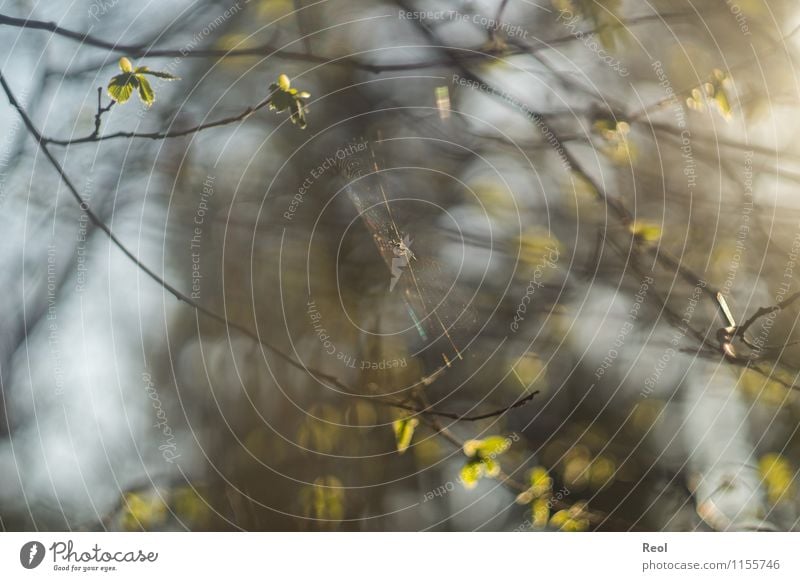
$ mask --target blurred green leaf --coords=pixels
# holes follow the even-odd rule
[[[545,495],[549,495],[552,489],[552,485],[553,481],[548,472],[544,467],[538,466],[531,470],[529,477],[532,495],[537,498]]]
[[[466,489],[472,489],[476,487],[480,479],[484,473],[484,466],[482,461],[475,459],[467,462],[462,468],[460,472],[460,478],[463,485]]]
[[[172,498],[172,505],[176,513],[181,520],[187,521],[189,525],[196,527],[208,527],[211,517],[211,510],[205,499],[193,488],[188,486],[179,488],[173,491]]]
[[[131,492],[125,494],[124,510],[122,516],[122,528],[129,531],[134,531],[143,529],[148,530],[155,528],[165,520],[167,513],[167,507],[163,500],[156,494],[145,495]]]
[[[482,440],[469,440],[464,443],[463,450],[466,455],[471,457],[475,456],[479,458],[492,458],[503,453],[509,449],[511,444],[510,439],[502,436],[492,436]]]
[[[307,516],[324,521],[338,521],[344,518],[345,493],[341,482],[337,477],[329,475],[316,478],[313,484],[305,488],[301,493],[301,497],[304,507],[304,511]]]
[[[714,69],[709,81],[704,82],[700,85],[692,89],[690,95],[686,100],[687,106],[692,109],[699,112],[703,112],[709,107],[716,110],[727,122],[732,118],[733,110],[732,103],[728,93],[730,85],[729,75],[720,69]]]
[[[649,243],[656,242],[662,237],[662,231],[660,225],[656,222],[644,220],[635,220],[629,225],[629,230],[638,241]]]
[[[394,431],[398,453],[403,454],[408,448],[412,440],[415,429],[419,423],[418,419],[414,418],[403,418],[394,421],[392,425]]]
[[[274,110],[280,113],[287,110],[291,111],[290,116],[292,123],[298,125],[301,129],[305,129],[307,125],[306,120],[307,109],[305,102],[311,95],[306,91],[299,91],[291,86],[291,81],[287,75],[281,73],[276,83],[272,83],[269,87],[270,93],[269,106],[270,110]]]
[[[775,453],[770,453],[761,457],[759,461],[759,470],[767,492],[768,498],[773,504],[785,499],[790,499],[796,494],[794,482],[795,480],[795,473],[790,464],[781,454]]]
[[[121,57],[118,62],[119,68],[125,73],[130,73],[133,69],[131,61],[126,57]]]
[[[475,439],[464,442],[462,451],[471,459],[462,467],[460,475],[462,484],[468,489],[474,488],[482,477],[494,478],[500,475],[501,471],[500,465],[495,458],[508,450],[511,445],[511,439],[503,436],[492,436],[482,440]]]
[[[550,518],[550,525],[563,531],[568,532],[579,532],[588,530],[589,526],[588,514],[586,510],[586,506],[585,502],[577,502],[568,509],[558,511]]]
[[[531,507],[533,527],[544,528],[547,524],[550,517],[550,505],[546,499],[541,498],[534,500]]]

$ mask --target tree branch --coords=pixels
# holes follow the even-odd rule
[[[247,48],[229,50],[219,49],[186,50],[169,48],[165,49],[152,48],[150,44],[127,44],[108,41],[90,34],[65,28],[54,22],[12,17],[7,15],[0,14],[0,25],[46,31],[80,43],[135,58],[145,57],[218,58],[250,57],[255,56],[279,57],[291,61],[341,65],[372,73],[412,70],[441,67],[450,64],[450,59],[377,65],[362,62],[350,56],[332,57],[319,56],[309,52],[291,51],[275,47],[271,42]],[[535,39],[540,45],[534,47],[516,46],[512,48],[494,50],[462,55],[463,61],[480,60],[495,56],[509,56],[546,50],[558,45],[578,41],[577,37],[573,33],[547,40]],[[661,21],[686,15],[674,14],[656,14],[631,19],[625,23],[628,27],[653,21]],[[583,33],[588,35],[597,31],[591,30]]]
[[[123,138],[128,139],[138,138],[156,140],[187,136],[208,129],[232,124],[244,120],[254,113],[266,107],[270,101],[270,96],[254,106],[248,107],[237,115],[223,118],[186,129],[158,132],[126,132],[122,131],[101,136],[97,134],[99,130],[99,126],[97,116],[95,132],[85,137],[70,139],[58,139],[46,137],[42,137],[42,142],[47,145],[67,146],[85,143],[91,143]]]
[[[392,404],[396,407],[417,413],[426,415],[446,418],[458,421],[464,421],[473,422],[500,416],[514,409],[527,405],[540,392],[534,391],[508,406],[502,407],[489,412],[473,415],[459,414],[451,412],[438,411],[429,406],[420,408],[401,403]]]

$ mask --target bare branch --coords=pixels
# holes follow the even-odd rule
[[[95,132],[85,137],[70,139],[56,139],[42,136],[42,143],[50,145],[66,146],[87,143],[91,143],[116,139],[133,139],[138,138],[156,140],[187,136],[207,129],[219,127],[235,123],[244,120],[254,113],[266,107],[270,101],[270,96],[256,105],[248,107],[240,113],[234,116],[227,117],[185,129],[160,132],[126,132],[122,131],[101,136],[97,134],[99,127],[97,117]]]
[[[143,57],[220,58],[250,57],[255,56],[276,57],[291,61],[348,66],[355,69],[375,73],[443,67],[451,64],[451,59],[377,65],[365,63],[349,56],[337,57],[329,57],[314,55],[310,51],[304,52],[286,50],[269,43],[241,49],[206,49],[190,50],[169,48],[165,49],[153,48],[150,43],[142,44],[128,44],[113,42],[85,33],[65,28],[54,22],[12,17],[7,15],[0,14],[0,25],[47,31],[80,43],[135,58]],[[463,61],[484,60],[491,57],[530,53],[549,49],[562,44],[576,42],[576,35],[570,34],[547,40],[537,40],[539,46],[516,46],[512,48],[489,50],[461,55]],[[680,14],[657,14],[633,18],[626,22],[627,27],[654,21],[662,21],[685,16]],[[592,34],[601,28],[584,32],[584,34]]]
[[[472,422],[497,417],[502,415],[512,410],[523,406],[529,403],[540,392],[534,391],[508,406],[502,407],[489,412],[473,415],[460,414],[449,412],[438,411],[429,406],[419,408],[401,403],[393,403],[394,407],[396,407],[417,413],[426,415],[446,418],[455,420]]]
[[[774,312],[780,311],[788,307],[800,298],[800,290],[791,295],[787,298],[770,307],[761,307],[749,318],[740,326],[738,326],[736,334],[740,336],[744,336],[744,333],[759,319]]]
[[[373,73],[431,68],[445,66],[449,61],[433,61],[377,65],[362,62],[350,57],[329,57],[319,56],[306,52],[299,52],[280,49],[271,44],[264,44],[247,48],[230,50],[220,49],[204,49],[187,51],[186,49],[156,49],[144,44],[124,44],[101,39],[87,33],[83,33],[64,28],[52,22],[18,18],[0,14],[0,24],[14,27],[48,31],[63,37],[91,46],[104,49],[135,58],[146,57],[162,57],[225,58],[255,56],[278,57],[286,60],[322,64],[343,65]],[[482,54],[476,54],[468,58],[482,59],[492,55],[487,52]]]
[[[94,130],[91,136],[96,138],[99,134],[100,128],[102,115],[107,112],[113,107],[116,102],[111,100],[107,106],[102,106],[102,87],[98,87],[98,109],[94,121]]]

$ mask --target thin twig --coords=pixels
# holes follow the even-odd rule
[[[98,86],[98,109],[94,119],[94,130],[90,137],[97,137],[100,131],[102,115],[110,110],[114,105],[117,102],[111,99],[109,103],[105,108],[102,104],[102,94],[103,88]]]
[[[761,307],[749,318],[740,326],[737,327],[736,335],[740,336],[744,336],[744,334],[757,320],[774,312],[780,311],[788,307],[800,298],[800,290],[791,295],[787,298],[779,302],[775,305],[767,307]]]
[[[185,129],[160,132],[126,132],[122,131],[100,136],[96,132],[100,130],[96,127],[96,131],[85,137],[70,139],[58,139],[46,137],[42,137],[43,143],[49,145],[67,146],[85,143],[92,143],[116,139],[134,139],[138,138],[155,140],[168,139],[190,135],[208,129],[232,124],[243,120],[267,106],[270,101],[270,96],[256,105],[248,107],[237,115],[223,118]]]
[[[65,28],[54,22],[12,17],[7,15],[0,14],[0,25],[46,31],[80,43],[135,58],[143,57],[218,58],[226,58],[259,56],[276,57],[291,61],[308,62],[317,64],[346,66],[375,74],[386,72],[435,68],[445,66],[449,63],[449,59],[402,63],[394,63],[377,65],[363,62],[351,57],[328,57],[316,55],[310,52],[291,51],[277,48],[271,43],[240,49],[200,49],[188,51],[184,48],[180,49],[164,49],[152,48],[150,44],[126,44],[108,41],[89,34]],[[547,40],[535,40],[539,43],[534,47],[520,47],[492,50],[463,55],[463,61],[478,60],[500,56],[505,57],[517,54],[527,54],[552,48],[561,44],[576,42],[578,38],[574,33]],[[631,26],[655,20],[664,20],[680,15],[656,14],[632,19],[625,24]],[[597,31],[592,30],[584,32],[585,36]]]
[[[539,392],[535,391],[519,399],[510,405],[484,413],[472,415],[459,414],[451,412],[437,411],[430,406],[426,406],[421,408],[401,403],[393,403],[393,406],[418,413],[461,421],[465,421],[472,422],[497,417],[502,415],[514,409],[527,405]]]
[[[362,62],[350,57],[325,57],[306,52],[291,51],[277,48],[269,43],[246,48],[229,50],[221,49],[200,49],[189,51],[185,49],[158,49],[142,44],[126,44],[108,41],[89,34],[66,29],[53,22],[17,18],[0,14],[0,25],[47,31],[83,44],[104,49],[133,58],[148,57],[161,57],[226,58],[255,56],[278,57],[286,60],[328,65],[342,65],[373,73],[441,67],[447,62],[428,61],[377,65]],[[485,58],[491,54],[489,52],[471,57],[479,59]]]

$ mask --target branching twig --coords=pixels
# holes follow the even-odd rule
[[[539,392],[535,391],[517,400],[510,405],[484,413],[472,415],[460,414],[449,412],[437,411],[430,406],[426,406],[421,408],[397,402],[392,406],[426,415],[446,418],[455,420],[472,422],[497,417],[502,415],[512,410],[523,406],[529,403]]]
[[[102,104],[102,94],[103,88],[98,86],[98,109],[94,119],[94,128],[93,132],[90,137],[97,137],[99,134],[101,123],[101,119],[103,114],[108,112],[114,105],[117,101],[111,100],[108,105],[104,107]],[[46,140],[46,142],[54,142],[51,140]]]
[[[769,307],[761,307],[749,318],[741,325],[737,327],[736,336],[744,336],[744,333],[759,319],[774,312],[780,311],[788,307],[800,298],[800,290],[774,305]]]
[[[345,66],[372,73],[412,70],[441,67],[450,64],[449,59],[402,63],[393,63],[377,65],[363,62],[351,57],[328,57],[316,55],[310,52],[289,51],[268,43],[246,48],[226,50],[222,49],[200,49],[188,51],[184,49],[165,49],[153,48],[148,44],[126,44],[108,41],[89,34],[71,30],[60,26],[54,22],[12,17],[0,13],[0,25],[47,31],[80,43],[135,58],[143,57],[218,58],[249,57],[255,56],[276,57],[292,61]],[[576,35],[568,34],[548,40],[536,40],[539,44],[534,47],[515,47],[462,55],[463,61],[482,60],[495,56],[510,56],[516,54],[527,54],[548,49],[563,44],[577,41]],[[662,21],[679,15],[657,14],[630,19],[625,25],[631,26],[656,20]],[[602,26],[595,30],[585,31],[586,35],[591,34],[602,28]]]
[[[227,50],[223,49],[200,49],[189,51],[185,49],[158,49],[142,44],[127,44],[112,42],[91,35],[64,28],[52,22],[18,18],[0,14],[0,24],[14,27],[48,31],[63,37],[91,46],[104,49],[134,58],[146,57],[166,57],[223,58],[256,56],[277,57],[287,60],[325,65],[343,65],[368,72],[375,73],[441,67],[448,61],[429,61],[376,65],[365,63],[351,57],[324,57],[305,52],[291,51],[277,48],[271,44],[264,44],[247,48]],[[470,58],[482,59],[487,57],[490,53],[484,53]]]
[[[98,135],[99,125],[97,117],[95,132],[85,137],[70,139],[58,139],[46,137],[42,137],[42,142],[47,145],[67,146],[85,143],[91,143],[123,138],[128,139],[138,138],[156,140],[167,139],[186,136],[208,129],[232,124],[243,120],[268,105],[270,101],[270,96],[256,105],[248,107],[237,115],[223,118],[185,129],[160,132],[126,132],[122,131],[105,135]]]
[[[800,298],[800,290],[773,306],[758,308],[755,313],[742,324],[738,325],[730,310],[724,297],[721,293],[717,293],[716,298],[728,324],[717,331],[717,337],[721,351],[730,360],[742,362],[746,364],[754,363],[762,359],[761,354],[767,350],[780,349],[797,342],[792,342],[777,346],[763,346],[757,345],[746,336],[747,330],[760,319],[772,313],[780,311],[788,307]],[[757,353],[753,355],[741,356],[736,353],[733,342],[737,337],[748,347]]]

